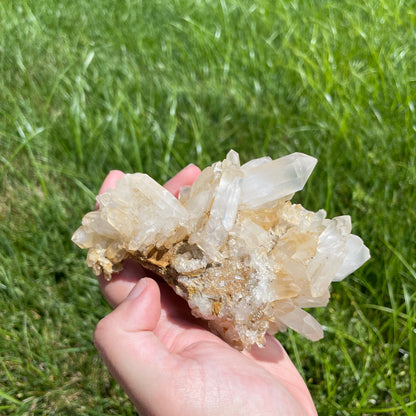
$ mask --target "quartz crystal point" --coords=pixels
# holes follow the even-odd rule
[[[274,334],[289,327],[314,341],[322,338],[323,332],[319,323],[302,308],[326,306],[329,299],[329,286],[332,281],[340,281],[370,259],[369,251],[360,238],[351,234],[351,223],[349,215],[326,219],[326,211],[310,212],[300,205],[290,203],[292,195],[303,188],[316,163],[316,159],[298,152],[273,161],[268,157],[253,160],[240,166],[239,155],[231,149],[225,160],[206,168],[191,187],[182,188],[178,200],[145,173],[126,174],[118,181],[116,187],[97,197],[100,209],[89,213],[83,218],[82,225],[74,234],[73,241],[82,248],[88,248],[87,262],[94,272],[110,280],[113,272],[121,271],[123,260],[131,258],[163,277],[176,293],[186,299],[194,315],[208,321],[210,329],[235,348],[249,350],[252,344],[264,345],[266,333]]]

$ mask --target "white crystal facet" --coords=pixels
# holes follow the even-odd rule
[[[110,279],[112,274],[121,270],[125,258],[131,258],[163,277],[176,293],[186,299],[194,315],[209,321],[209,328],[230,344],[240,349],[250,349],[252,344],[264,345],[266,334],[292,328],[312,340],[322,339],[323,331],[318,322],[301,308],[325,306],[329,299],[329,286],[332,281],[342,280],[369,259],[369,251],[360,238],[351,234],[351,220],[348,215],[327,220],[325,211],[312,212],[290,202],[290,195],[303,188],[316,163],[316,159],[298,152],[273,161],[268,157],[255,159],[240,166],[239,154],[230,150],[225,160],[203,170],[193,185],[181,189],[178,200],[151,178],[144,174],[123,175],[116,187],[97,197],[100,209],[87,214],[72,239],[75,243],[88,250],[87,262],[97,275]]]
[[[242,185],[242,194],[241,203],[247,207],[254,208],[290,195],[303,188],[317,162],[315,158],[309,156],[301,153],[295,153],[270,162],[252,166],[247,164],[242,167],[244,174],[244,179]]]

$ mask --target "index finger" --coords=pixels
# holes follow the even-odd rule
[[[107,190],[110,189],[115,188],[116,184],[116,183],[124,174],[125,173],[119,170],[111,170],[103,182],[98,193],[99,195],[103,193]],[[94,208],[96,210],[98,210],[99,206],[97,202],[96,201]]]

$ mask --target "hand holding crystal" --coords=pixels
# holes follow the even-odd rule
[[[122,175],[114,189],[110,189],[98,196],[99,210],[87,213],[72,239],[79,247],[88,249],[87,262],[97,276],[102,274],[107,281],[123,269],[125,260],[132,258],[147,269],[157,273],[178,295],[187,300],[193,315],[205,319],[210,330],[235,348],[249,350],[253,344],[263,347],[266,335],[284,331],[289,327],[315,342],[323,337],[323,328],[305,308],[326,306],[330,297],[329,286],[331,282],[341,280],[361,266],[371,256],[361,238],[351,233],[351,216],[345,215],[328,219],[323,209],[314,212],[291,202],[294,193],[302,189],[317,162],[315,158],[299,152],[274,160],[266,156],[241,165],[238,153],[231,150],[225,159],[204,169],[192,184],[181,188],[178,199],[146,174],[139,173]]]
[[[261,415],[315,415],[316,411],[306,385],[279,342],[267,334],[265,348],[253,346],[250,352],[240,352],[230,346],[205,328],[205,323],[193,317],[187,303],[181,298],[159,277],[150,278],[145,276],[153,275],[131,260],[126,260],[122,271],[113,275],[110,281],[99,278],[101,287],[106,298],[115,310],[98,323],[94,336],[94,341],[110,371],[126,392],[141,415]],[[180,172],[164,186],[176,197],[181,186],[192,184],[201,171],[195,166],[191,165]],[[115,186],[115,182],[124,175],[119,171],[111,171],[103,184],[100,193]]]

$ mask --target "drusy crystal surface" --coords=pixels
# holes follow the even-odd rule
[[[99,209],[85,215],[81,226],[74,234],[73,241],[82,248],[88,248],[87,262],[97,276],[102,274],[108,281],[114,272],[121,271],[125,258],[134,258],[144,266],[162,276],[178,295],[186,299],[194,315],[208,321],[210,329],[231,345],[239,349],[249,349],[254,344],[263,345],[266,333],[274,334],[289,327],[314,341],[323,337],[322,326],[302,308],[326,306],[329,299],[329,286],[332,281],[340,281],[370,259],[369,251],[358,236],[351,234],[351,221],[349,215],[327,219],[325,211],[312,212],[290,201],[294,193],[302,189],[317,162],[314,158],[298,152],[275,160],[265,157],[240,165],[239,155],[231,150],[224,161],[216,163],[204,170],[192,186],[182,188],[178,200],[145,173],[126,174],[117,182],[117,186],[98,196]]]

